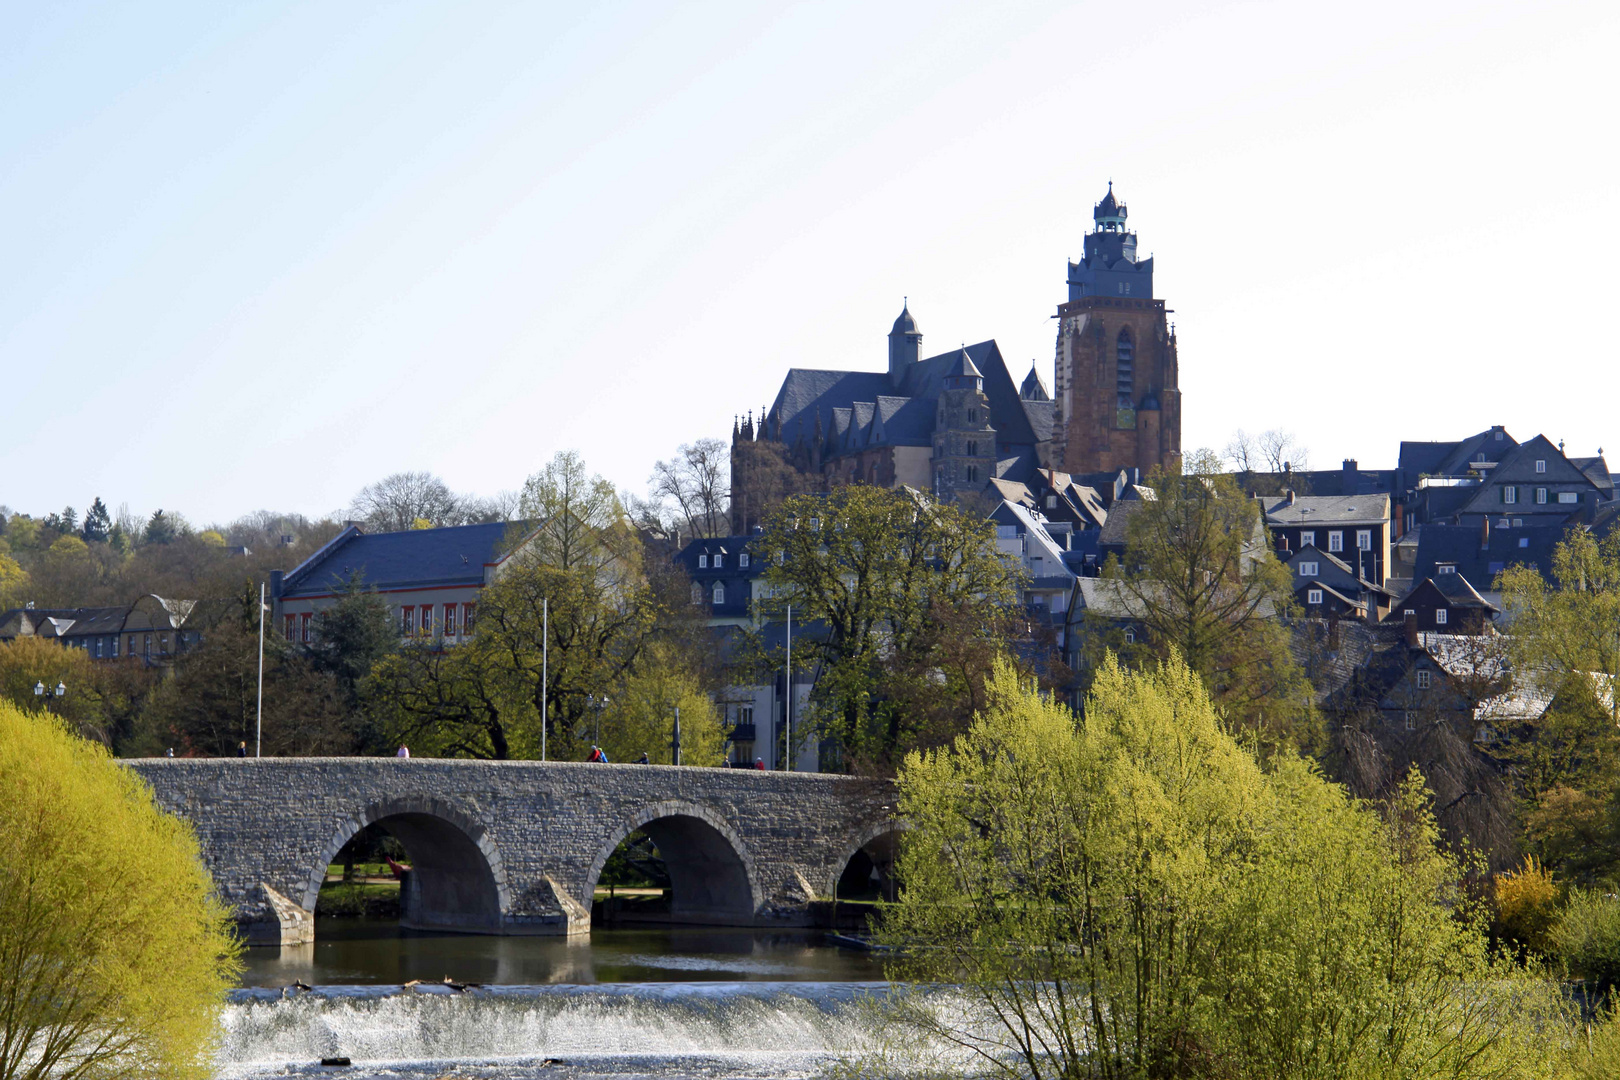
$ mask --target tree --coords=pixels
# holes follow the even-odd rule
[[[1496,752],[1519,778],[1531,848],[1559,872],[1588,879],[1608,871],[1620,855],[1620,687],[1620,531],[1600,539],[1576,527],[1554,550],[1550,582],[1533,566],[1508,567],[1496,580],[1508,618],[1507,650],[1519,689],[1549,701],[1542,716],[1502,730]]]
[[[702,438],[693,443],[680,445],[676,457],[656,464],[650,482],[650,492],[654,502],[672,508],[675,527],[694,537],[707,538],[726,534],[729,530],[730,449],[724,441],[714,438]]]
[[[92,505],[86,512],[80,537],[87,543],[106,542],[109,538],[112,525],[110,514],[98,495],[94,500]]]
[[[823,496],[802,495],[787,499],[767,522],[755,549],[773,559],[765,578],[770,594],[758,601],[760,613],[779,618],[791,603],[798,624],[820,624],[795,650],[795,662],[821,670],[813,700],[815,722],[842,757],[844,767],[889,769],[908,748],[948,741],[971,710],[973,695],[1004,635],[1018,599],[1019,569],[999,553],[991,524],[909,491],[852,485]]]
[[[1124,563],[1111,557],[1101,576],[1110,583],[1122,614],[1146,633],[1138,651],[1162,658],[1175,651],[1202,679],[1229,720],[1272,745],[1310,742],[1312,709],[1309,683],[1290,651],[1286,619],[1295,613],[1291,576],[1270,549],[1257,502],[1244,496],[1230,476],[1214,473],[1179,475],[1156,472],[1150,479],[1153,496],[1136,504],[1127,523]]]
[[[1027,684],[1008,663],[996,665],[987,706],[952,747],[908,755],[899,777],[899,814],[910,826],[901,838],[899,902],[886,909],[881,939],[901,947],[890,973],[908,981],[956,983],[970,1004],[966,1011],[915,1008],[901,995],[900,1019],[982,1055],[991,1069],[1013,1076],[1455,1077],[1496,1075],[1526,1053],[1506,1005],[1524,1007],[1525,995],[1488,961],[1480,913],[1460,889],[1461,868],[1440,851],[1419,780],[1382,808],[1352,800],[1299,758],[1281,754],[1268,771],[1227,731],[1199,676],[1173,656],[1134,673],[1105,658],[1080,719]]]
[[[717,709],[698,680],[667,647],[654,646],[643,654],[642,662],[625,677],[605,714],[600,743],[613,761],[634,762],[645,752],[653,764],[673,764],[673,725],[678,708],[681,733],[681,764],[696,766],[723,766],[725,759],[724,735]]]
[[[172,543],[180,534],[181,530],[175,515],[167,515],[160,509],[153,513],[144,529],[143,538],[144,543],[162,545]]]
[[[17,561],[8,554],[0,552],[0,612],[15,607],[27,601],[30,588],[30,578]]]
[[[335,603],[317,613],[313,623],[313,639],[308,653],[314,668],[335,678],[350,709],[358,708],[362,684],[380,660],[398,649],[399,639],[397,624],[386,603],[375,593],[366,588],[357,571],[340,589]]]
[[[242,741],[254,748],[258,729],[258,621],[245,618],[226,618],[210,629],[199,648],[176,658],[173,677],[164,681],[153,695],[142,719],[137,745],[147,753],[159,753],[172,746],[180,755],[232,756]],[[271,635],[265,640],[262,730],[266,756],[299,756],[351,753],[357,743],[353,722],[336,679],[315,669],[291,644]]]
[[[519,499],[519,517],[532,524],[533,533],[524,544],[522,560],[530,565],[542,565],[563,571],[581,571],[597,579],[596,586],[609,589],[639,580],[641,547],[616,490],[605,478],[590,473],[581,457],[573,451],[562,451],[526,482]]]
[[[0,1076],[37,1080],[47,1077],[207,1077],[213,1073],[211,1053],[226,992],[236,981],[240,951],[225,908],[216,898],[193,833],[181,820],[159,811],[146,784],[93,745],[71,735],[48,716],[0,703],[0,1018]]]
[[[405,531],[411,529],[418,519],[426,520],[433,527],[461,524],[463,520],[461,501],[440,478],[426,472],[415,471],[395,473],[362,489],[352,500],[350,513],[378,531]]]
[[[817,489],[819,478],[799,471],[787,460],[786,449],[782,443],[763,438],[737,442],[731,450],[731,529],[734,534],[743,534],[762,524],[775,513],[783,502],[794,495],[807,494]]]
[[[56,641],[21,635],[12,641],[0,643],[0,701],[8,701],[20,708],[44,708],[69,724],[81,735],[105,740],[106,716],[97,665],[84,650],[65,647]],[[48,702],[33,693],[37,685],[43,685],[49,697]],[[60,684],[68,689],[61,697],[55,697],[54,690]]]

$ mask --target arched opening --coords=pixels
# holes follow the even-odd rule
[[[899,881],[894,870],[899,850],[900,830],[891,826],[881,826],[872,830],[843,861],[833,884],[834,901],[831,917],[834,930],[865,932],[870,929],[880,902],[894,902],[898,897]]]
[[[306,888],[304,910],[317,911],[322,887],[334,865],[343,866],[350,859],[364,869],[360,876],[374,881],[382,877],[382,868],[392,859],[388,874],[397,880],[397,914],[399,926],[406,929],[496,934],[501,932],[505,881],[498,854],[478,824],[443,806],[421,807],[404,803],[374,805],[339,829],[329,843]]]
[[[609,925],[640,922],[730,926],[751,926],[759,904],[755,873],[739,839],[722,820],[695,806],[671,813],[640,815],[621,831],[598,857],[590,875],[593,900],[593,921]]]
[[[1116,376],[1117,408],[1122,409],[1130,409],[1134,407],[1134,343],[1129,328],[1121,328],[1116,343]]]

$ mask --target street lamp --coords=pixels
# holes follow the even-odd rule
[[[37,698],[46,698],[49,693],[57,698],[63,697],[67,691],[66,684],[60,681],[54,689],[49,688],[41,681],[37,681],[33,689],[34,693]]]

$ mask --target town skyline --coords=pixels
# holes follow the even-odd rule
[[[511,8],[471,21],[431,8],[390,22],[364,14],[172,12],[139,27],[106,8],[33,13],[1,84],[9,101],[41,103],[37,117],[10,112],[0,168],[0,229],[13,253],[0,305],[0,344],[17,413],[51,421],[0,452],[1,503],[37,515],[100,496],[143,517],[161,506],[203,523],[264,509],[321,516],[394,470],[430,470],[461,492],[509,491],[556,450],[570,448],[632,492],[679,443],[728,435],[733,416],[764,406],[790,366],[883,370],[885,334],[906,296],[930,353],[995,338],[1016,379],[1034,362],[1051,385],[1054,314],[1097,200],[1112,178],[1157,269],[1183,347],[1184,447],[1220,449],[1235,428],[1295,430],[1319,467],[1392,465],[1401,439],[1454,439],[1493,423],[1592,455],[1616,437],[1600,387],[1609,346],[1600,320],[1572,315],[1603,308],[1607,249],[1620,237],[1609,150],[1590,137],[1581,103],[1614,97],[1604,56],[1620,24],[1599,7],[1438,7],[1346,27],[1284,7],[1108,13],[1107,49],[1071,60],[1102,10],[1028,5],[1009,12],[680,13],[618,7],[556,23]],[[1503,294],[1554,289],[1566,314],[1519,313]],[[1536,153],[1508,152],[1506,135],[1534,123]],[[113,443],[49,437],[60,429],[117,433]],[[1563,377],[1523,381],[1530,364]]]

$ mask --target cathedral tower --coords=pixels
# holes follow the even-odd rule
[[[1068,263],[1068,301],[1059,307],[1054,390],[1053,458],[1066,472],[1087,473],[1138,467],[1144,475],[1156,467],[1173,468],[1180,459],[1180,393],[1178,388],[1176,342],[1163,301],[1153,297],[1153,259],[1137,259],[1137,236],[1126,229],[1126,206],[1116,200],[1110,183],[1108,193],[1094,208],[1094,230],[1085,237],[1083,260]]]
[[[991,422],[990,401],[983,388],[983,376],[964,347],[951,359],[938,400],[934,429],[933,468],[935,494],[939,496],[983,490],[994,474],[995,462],[996,431]]]

